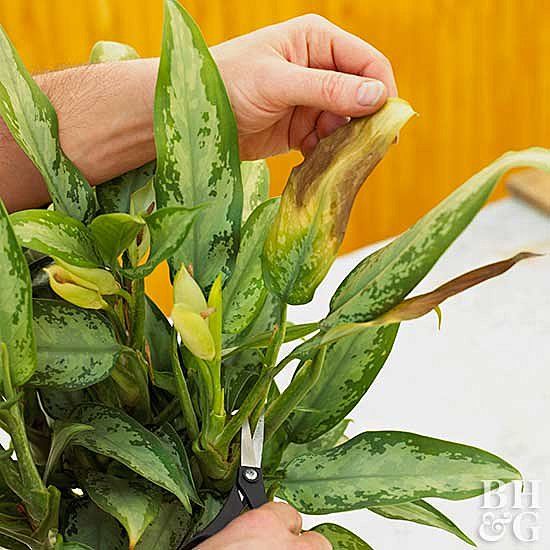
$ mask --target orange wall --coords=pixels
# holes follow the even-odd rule
[[[401,96],[409,100],[421,115],[403,131],[400,142],[371,178],[357,199],[343,249],[346,251],[401,231],[476,170],[506,150],[550,143],[550,0],[395,0],[388,2],[377,0],[301,0],[272,2],[213,0],[192,0],[183,2],[201,26],[209,43],[214,43],[268,24],[308,12],[317,12],[374,44],[392,60],[397,76]],[[162,1],[156,0],[0,0],[0,22],[5,27],[28,66],[34,71],[86,62],[90,47],[99,39],[119,40],[134,45],[143,57],[159,54],[162,19]],[[273,192],[279,194],[291,166],[300,159],[294,154],[271,160]],[[165,281],[157,277],[148,287],[164,304],[169,299]]]

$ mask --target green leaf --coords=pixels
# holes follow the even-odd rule
[[[74,421],[90,425],[95,428],[93,432],[85,432],[77,435],[74,442],[93,451],[117,460],[143,477],[174,494],[189,511],[190,509],[190,498],[194,498],[195,493],[190,470],[186,471],[174,459],[174,455],[170,449],[159,437],[148,430],[131,417],[119,410],[113,409],[97,404],[86,404],[78,408],[72,415]]]
[[[123,43],[112,41],[97,41],[94,45],[91,51],[89,61],[91,64],[138,59],[139,55],[133,47]]]
[[[323,514],[379,506],[399,504],[429,497],[459,500],[475,497],[484,493],[483,480],[499,480],[504,483],[521,479],[520,473],[512,466],[501,459],[485,451],[464,445],[404,432],[364,432],[340,446],[320,454],[310,454],[299,456],[286,466],[278,495],[302,512],[310,514]]]
[[[15,49],[5,34],[4,30],[0,27],[0,114],[15,140],[37,168],[43,177],[56,209],[84,222],[91,219],[97,207],[94,191],[77,168],[64,154],[59,143],[57,115],[49,100],[25,68]]]
[[[468,544],[475,547],[476,545],[459,527],[441,512],[425,501],[420,500],[406,503],[370,508],[372,512],[389,519],[408,521],[441,529],[446,531],[456,536]]]
[[[243,204],[242,223],[244,224],[250,215],[258,206],[269,198],[269,192],[270,176],[268,166],[266,160],[257,160],[255,161],[245,161],[241,162],[241,169],[243,192]]]
[[[56,257],[72,265],[84,267],[97,267],[101,262],[95,250],[93,238],[90,231],[80,222],[60,212],[45,210],[28,210],[14,213],[10,217],[14,230],[21,245],[49,256]]]
[[[7,347],[10,371],[12,382],[16,387],[22,385],[33,375],[37,365],[35,341],[32,323],[32,292],[30,275],[24,255],[18,243],[7,213],[1,199],[0,201],[0,343],[5,343]]]
[[[171,360],[170,356],[171,350],[171,335],[172,331],[171,326],[161,309],[147,296],[145,307],[145,336],[148,343],[151,356],[152,367],[156,371],[171,371]]]
[[[137,545],[135,550],[168,549],[177,549],[190,529],[192,524],[192,519],[177,499],[163,501],[160,506],[160,510],[156,518],[153,522],[145,531]]]
[[[100,185],[96,189],[99,204],[102,212],[107,213],[115,213],[117,212],[130,213],[130,203],[132,194],[145,186],[152,178],[154,174],[156,166],[156,162],[150,162],[143,166],[133,170]]]
[[[377,113],[351,122],[321,141],[312,153],[298,166],[293,169],[283,192],[280,208],[272,226],[263,251],[264,274],[268,288],[285,302],[291,304],[302,304],[310,301],[318,285],[324,278],[335,258],[343,238],[354,199],[361,186],[395,140],[400,130],[414,113],[409,103],[397,98],[391,98]]]
[[[68,543],[63,543],[62,550],[95,550],[86,544],[81,543],[77,542],[70,542]]]
[[[309,453],[319,453],[332,448],[346,441],[345,431],[351,420],[349,419],[344,419],[318,438],[303,444],[291,443],[285,450],[282,459],[282,463],[288,463],[298,456]]]
[[[43,478],[44,483],[47,484],[47,481],[52,470],[56,465],[62,454],[78,433],[85,431],[93,430],[93,428],[87,425],[74,423],[60,422],[58,421],[53,424],[53,431],[50,449],[44,469]]]
[[[347,416],[369,389],[388,358],[397,334],[399,325],[388,325],[390,326],[365,329],[357,334],[346,337],[328,346],[324,367],[321,372],[319,380],[301,402],[300,407],[308,410],[295,412],[287,422],[290,439],[296,443],[305,443],[317,438],[335,426]],[[315,336],[294,351],[293,355],[304,358],[321,345],[322,336]]]
[[[225,333],[239,333],[247,327],[258,313],[264,302],[267,292],[263,279],[260,253],[278,207],[279,199],[275,198],[264,202],[254,210],[243,227],[241,243],[234,270],[224,289],[223,297],[224,301],[223,312],[223,329]]]
[[[55,389],[41,388],[39,391],[40,401],[47,415],[53,419],[58,420],[63,420],[68,419],[76,407],[85,402],[92,400],[85,390],[73,391],[62,391]]]
[[[219,497],[219,495],[215,495],[211,493],[206,493],[203,497],[204,504],[203,507],[202,512],[194,523],[188,538],[205,529],[216,517],[224,505],[224,500]]]
[[[192,225],[196,223],[197,216],[202,207],[193,208],[177,207],[169,207],[163,208],[144,218],[150,233],[151,245],[149,257],[143,265],[120,270],[124,275],[132,279],[141,279],[150,274],[158,264],[176,254],[186,240]]]
[[[111,213],[98,216],[90,223],[89,228],[94,238],[98,249],[106,263],[111,266],[117,266],[117,260],[121,253],[126,250],[135,239],[140,231],[147,225],[141,216],[135,216],[124,213]]]
[[[82,309],[64,302],[52,300],[33,300],[34,324],[37,346],[38,365],[36,371],[30,381],[31,385],[63,390],[77,390],[93,385],[108,377],[111,370],[116,364],[118,356],[123,349],[116,339],[111,325],[103,315],[95,311]]]
[[[360,263],[348,276],[340,286],[331,301],[331,312],[324,322],[325,328],[346,322],[363,322],[374,318],[397,305],[425,276],[443,253],[468,225],[482,207],[502,176],[511,168],[531,166],[550,171],[550,149],[532,148],[523,151],[507,153],[472,177],[407,231],[388,245],[372,254]]]
[[[139,480],[126,479],[96,472],[88,471],[83,480],[84,487],[88,495],[97,506],[118,520],[124,527],[128,535],[130,548],[134,548],[147,528],[158,515],[163,498],[162,493]]]
[[[372,550],[371,546],[370,546],[356,535],[348,530],[336,524],[325,523],[317,526],[310,530],[320,534],[328,539],[334,549],[343,550]]]
[[[207,202],[211,203],[208,211],[198,219],[192,233],[169,262],[174,274],[182,264],[192,264],[195,277],[204,289],[209,287],[220,272],[229,273],[233,266],[238,247],[242,212],[242,191],[236,122],[219,72],[200,31],[189,15],[176,0],[166,0],[162,50],[156,92],[154,113],[155,139],[157,150],[157,171],[155,182],[158,204],[162,207],[180,205],[191,207]]]
[[[63,535],[64,540],[70,543],[78,543],[87,545],[95,550],[128,550],[128,540],[123,528],[115,519],[95,505],[92,501],[86,498],[78,499],[73,500],[68,507],[66,526]],[[69,545],[65,542],[65,548]]]

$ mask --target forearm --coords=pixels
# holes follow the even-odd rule
[[[36,76],[35,80],[50,99],[58,115],[60,139],[64,152],[77,166],[92,185],[106,181],[129,170],[141,166],[155,157],[153,133],[153,112],[154,92],[158,67],[158,59],[141,59],[139,60],[83,66]],[[12,138],[4,123],[0,121],[0,196],[10,211],[42,206],[49,201],[47,190],[38,171]]]

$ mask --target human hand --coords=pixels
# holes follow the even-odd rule
[[[197,550],[325,550],[331,550],[332,546],[323,536],[314,532],[307,532],[301,535],[302,522],[300,514],[293,508],[287,504],[278,502],[270,502],[260,508],[247,512],[232,522],[224,529],[204,543],[200,544]]]
[[[361,39],[345,31],[318,15],[307,15],[264,28],[213,47],[211,51],[223,77],[237,119],[241,158],[246,159],[264,158],[298,148],[306,155],[314,148],[318,141],[349,121],[349,117],[365,116],[378,110],[389,97],[398,95],[391,64],[379,51]]]

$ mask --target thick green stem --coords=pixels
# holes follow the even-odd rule
[[[122,322],[119,317],[114,308],[110,305],[104,310],[112,324],[115,331],[116,336],[120,343],[125,344],[127,343],[127,334]]]
[[[23,417],[17,399],[9,410],[7,421],[8,430],[17,458],[17,465],[24,495],[19,495],[25,502],[30,515],[37,521],[41,521],[48,512],[48,493],[43,483],[34,461],[27,436]],[[16,391],[12,385],[7,346],[1,342],[0,347],[0,359],[4,394],[5,398],[9,401],[17,397]]]
[[[189,390],[183,373],[179,359],[177,337],[175,330],[172,335],[172,341],[171,358],[172,368],[176,384],[177,395],[179,400],[183,416],[183,420],[191,441],[195,441],[199,435],[199,426]]]
[[[133,305],[132,309],[131,346],[139,351],[143,351],[145,342],[145,294],[144,279],[139,279],[132,282],[132,293]]]
[[[265,440],[267,441],[271,438],[317,382],[319,378],[326,354],[326,347],[322,347],[316,354],[314,359],[305,363],[297,372],[291,383],[285,390],[269,407],[265,415]]]

